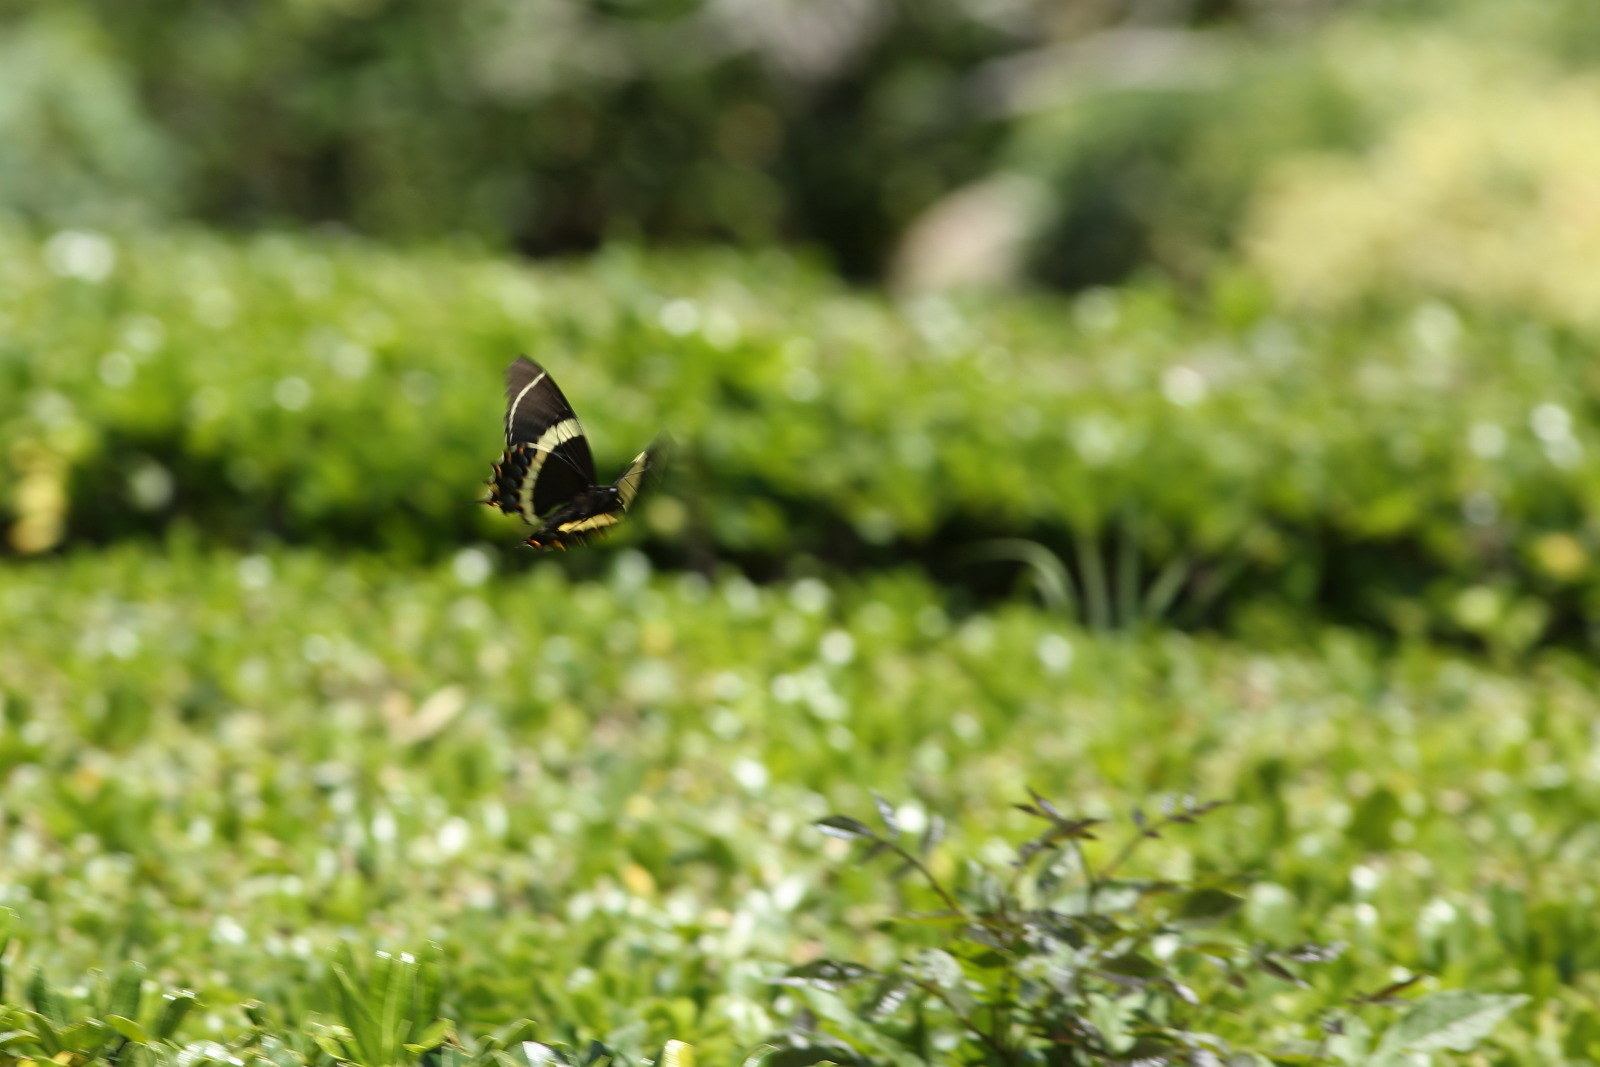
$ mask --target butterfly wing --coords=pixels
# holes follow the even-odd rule
[[[506,370],[507,411],[505,420],[506,454],[496,473],[494,502],[504,510],[514,511],[530,524],[581,495],[595,485],[595,471],[591,452],[581,424],[569,404],[546,370],[525,357],[518,357]]]
[[[641,492],[656,481],[664,468],[671,451],[672,444],[671,437],[661,433],[645,450],[635,457],[621,477],[614,484],[622,511],[626,512]]]
[[[547,525],[526,542],[541,548],[556,547],[564,548],[569,544],[584,544],[621,522],[640,492],[658,478],[670,449],[670,438],[663,434],[634,459],[610,490],[594,490],[568,508],[548,518]]]

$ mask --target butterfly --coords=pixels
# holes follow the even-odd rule
[[[610,485],[597,485],[592,455],[583,429],[568,401],[545,369],[521,355],[506,368],[505,453],[492,467],[490,497],[483,502],[538,528],[524,542],[537,549],[565,548],[569,545],[586,543],[620,522],[648,480],[659,471],[670,441],[664,434],[636,456],[618,480]]]

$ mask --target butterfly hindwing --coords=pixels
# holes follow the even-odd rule
[[[531,493],[532,513],[543,516],[580,496],[594,485],[593,463],[587,442],[575,420],[569,420],[550,428],[534,449],[542,460]]]
[[[657,478],[671,448],[671,439],[663,433],[634,459],[620,478],[614,483],[621,509],[625,512],[641,492]]]

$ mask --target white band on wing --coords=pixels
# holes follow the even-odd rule
[[[506,421],[506,432],[508,444],[510,443],[513,423],[517,408],[525,395],[547,376],[546,372],[542,371],[521,390],[520,390],[509,406]]]

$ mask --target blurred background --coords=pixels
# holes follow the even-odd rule
[[[1400,282],[1457,293],[1544,302],[1580,314],[1559,280],[1594,241],[1593,212],[1559,219],[1596,153],[1588,59],[1600,20],[1575,0],[1512,13],[1487,0],[1448,4],[1298,0],[557,0],[533,4],[502,0],[306,0],[227,6],[190,0],[12,0],[0,16],[0,209],[40,224],[106,226],[186,220],[233,229],[336,227],[394,243],[468,238],[488,248],[544,256],[588,252],[607,242],[807,246],[850,279],[910,285],[1029,281],[1072,290],[1154,271],[1193,283],[1240,255],[1298,297],[1344,300]],[[1520,247],[1548,240],[1546,254],[1497,255],[1514,212]]]
[[[638,0],[8,0],[0,5],[0,901],[39,931],[25,957],[63,975],[131,954],[231,1011],[252,995],[298,1026],[340,939],[447,946],[456,1018],[495,1027],[525,1012],[575,1041],[597,1036],[636,1053],[681,1036],[726,1063],[786,1017],[773,970],[858,942],[888,960],[916,939],[873,924],[887,889],[808,829],[810,820],[890,794],[906,827],[949,816],[954,856],[992,857],[1021,820],[1007,805],[1024,779],[1100,815],[1179,790],[1239,801],[1239,819],[1175,848],[1172,878],[1252,867],[1244,940],[1340,939],[1352,953],[1325,981],[1219,1013],[1227,1033],[1275,1033],[1378,986],[1390,966],[1540,999],[1486,1063],[1600,1061],[1600,939],[1593,930],[1600,788],[1594,655],[1600,631],[1600,5],[1582,0]],[[503,367],[521,351],[548,365],[583,418],[605,478],[663,428],[682,446],[665,488],[602,546],[550,557],[522,549],[519,524],[472,503],[501,447]]]

